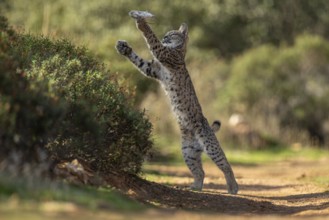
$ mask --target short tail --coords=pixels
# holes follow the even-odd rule
[[[211,126],[212,130],[215,132],[219,131],[221,126],[221,122],[219,120],[215,120]]]

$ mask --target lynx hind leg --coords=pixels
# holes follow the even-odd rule
[[[190,188],[197,191],[201,191],[203,187],[204,176],[204,172],[202,167],[201,156],[201,155],[203,151],[197,141],[190,138],[183,138],[182,149],[183,156],[185,162],[192,174],[194,179],[194,181]]]
[[[238,185],[235,179],[233,171],[226,157],[224,152],[221,148],[217,139],[210,127],[208,129],[206,128],[200,130],[199,134],[197,134],[197,138],[201,146],[203,146],[205,151],[207,154],[217,166],[224,174],[226,181],[228,189],[228,193],[233,194],[237,194],[238,190]]]

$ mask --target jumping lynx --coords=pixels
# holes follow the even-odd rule
[[[137,28],[142,32],[154,59],[147,61],[139,57],[125,41],[118,41],[116,47],[117,51],[129,59],[139,70],[143,74],[148,77],[158,80],[161,84],[170,100],[174,112],[181,130],[182,136],[182,150],[184,159],[194,178],[194,182],[191,187],[193,190],[202,190],[204,177],[204,173],[201,161],[201,154],[204,150],[213,161],[224,173],[228,188],[228,193],[235,194],[238,192],[238,185],[235,179],[233,172],[219,143],[214,133],[219,128],[220,124],[216,121],[211,127],[203,114],[185,63],[186,46],[188,39],[188,29],[187,25],[183,23],[178,30],[174,30],[167,32],[160,42],[146,21],[146,18],[153,16],[149,12],[132,11],[128,14],[136,21]]]

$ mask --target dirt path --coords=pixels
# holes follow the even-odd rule
[[[234,166],[235,173],[240,186],[239,195],[233,196],[226,193],[226,189],[225,182],[222,175],[214,165],[209,163],[205,164],[206,177],[204,190],[201,192],[192,192],[186,189],[186,188],[192,180],[188,171],[185,166],[150,165],[145,168],[146,178],[153,182],[138,180],[132,181],[130,193],[139,200],[162,207],[198,211],[215,214],[234,216],[235,220],[238,217],[257,217],[262,218],[264,215],[286,217],[317,217],[321,219],[329,218],[329,159],[316,162],[304,161],[289,161],[266,165],[244,166]]]
[[[91,210],[71,202],[60,202],[52,201],[32,204],[28,203],[30,208],[26,209],[19,204],[14,197],[6,204],[7,208],[0,210],[0,219],[22,219],[23,212],[26,220],[35,219],[77,219],[84,220],[90,219],[99,220],[116,219],[120,220],[129,219],[155,219],[159,220],[166,219],[174,220],[231,219],[239,220],[244,219],[299,219],[303,218],[312,219],[329,219],[329,158],[314,162],[297,160],[262,165],[244,166],[233,166],[240,188],[239,194],[234,196],[227,194],[225,183],[222,173],[211,163],[205,163],[204,168],[206,172],[205,186],[203,192],[194,192],[187,189],[188,185],[193,181],[185,165],[176,166],[170,165],[147,165],[144,170],[146,180],[133,175],[112,173],[108,174],[105,180],[140,201],[150,205],[139,211],[130,211],[124,212],[112,209],[107,205]],[[7,211],[1,214],[1,210]]]

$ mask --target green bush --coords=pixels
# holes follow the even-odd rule
[[[112,169],[132,172],[136,173],[140,170],[141,164],[152,144],[150,140],[151,125],[142,112],[138,111],[133,107],[131,94],[126,87],[119,85],[115,76],[109,72],[106,68],[82,48],[76,48],[68,42],[63,40],[54,42],[46,38],[16,33],[8,26],[5,18],[1,17],[0,29],[1,33],[0,50],[1,61],[0,84],[0,147],[2,159],[12,151],[22,151],[25,155],[37,153],[36,148],[47,149],[52,158],[59,160],[68,160],[76,158],[89,163],[93,169],[102,172]]]
[[[304,132],[308,134],[310,140],[314,143],[322,145],[328,143],[329,131],[325,129],[328,122],[329,100],[328,101],[329,91],[328,87],[329,79],[329,71],[328,67],[329,59],[329,43],[320,37],[305,35],[296,39],[295,45],[291,47],[285,47],[275,48],[271,46],[264,46],[250,51],[242,56],[238,57],[232,62],[231,75],[226,85],[225,97],[220,98],[225,101],[226,107],[230,106],[232,111],[251,116],[253,112],[258,118],[261,117],[264,122],[268,127],[262,131],[269,129],[269,122],[272,116],[278,119],[279,126],[284,132],[295,129],[300,135]],[[277,138],[283,138],[283,135]]]
[[[22,152],[22,163],[41,160],[38,150],[44,147],[44,143],[53,131],[53,128],[64,113],[64,103],[55,95],[50,95],[50,89],[46,80],[30,81],[26,78],[27,72],[22,68],[24,60],[14,46],[19,38],[19,36],[9,28],[5,18],[0,17],[0,100],[0,161],[9,156],[12,152],[17,151]]]

